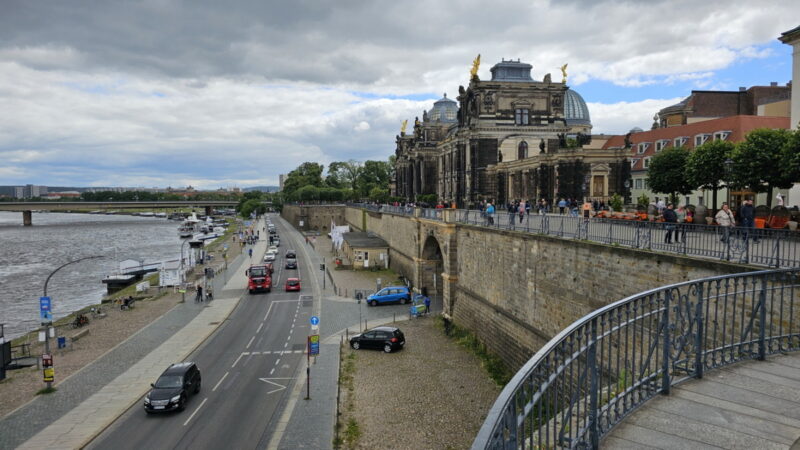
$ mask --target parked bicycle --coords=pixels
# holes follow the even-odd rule
[[[72,323],[72,327],[75,328],[79,328],[89,324],[89,320],[87,316],[81,313],[78,313],[75,318],[75,319]]]

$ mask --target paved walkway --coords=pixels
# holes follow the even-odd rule
[[[766,361],[747,361],[706,373],[702,380],[692,380],[672,388],[671,394],[652,399],[617,426],[600,445],[606,449],[643,449],[647,448],[670,449],[800,449],[800,352],[784,356],[769,357]]]
[[[0,423],[0,448],[80,448],[89,442],[142,397],[150,389],[150,385],[170,363],[184,360],[209,336],[220,326],[237,305],[245,284],[246,256],[241,256],[229,266],[229,275],[216,278],[215,301],[201,305],[190,301],[180,305],[59,385],[56,394],[41,396],[4,418]],[[254,247],[254,254],[262,254],[266,248],[266,241],[261,241]]]

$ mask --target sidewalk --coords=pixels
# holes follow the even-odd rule
[[[216,286],[224,285],[215,289],[214,302],[196,304],[188,300],[174,309],[59,385],[56,393],[38,398],[0,421],[0,448],[80,448],[88,443],[141,398],[150,388],[150,383],[158,377],[169,364],[185,359],[209,336],[220,326],[237,305],[245,282],[244,269],[250,265],[246,255],[240,255],[228,268],[229,273],[215,278]],[[266,248],[266,241],[259,241],[254,248],[254,254],[262,254]]]

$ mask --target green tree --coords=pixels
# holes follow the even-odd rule
[[[368,197],[372,189],[377,187],[383,189],[388,189],[393,168],[388,161],[377,161],[369,160],[364,163],[363,168],[356,181],[356,192],[362,197]]]
[[[778,188],[786,189],[792,187],[791,171],[787,171],[783,165],[786,158],[783,151],[790,141],[791,132],[783,129],[758,129],[750,132],[745,139],[737,145],[732,155],[733,167],[731,177],[733,185],[737,187],[746,187],[755,192],[767,192],[767,206],[771,208],[773,189]]]
[[[311,162],[305,162],[289,173],[284,183],[283,192],[291,198],[295,191],[305,186],[321,187],[323,184],[322,174],[324,169],[323,165]]]
[[[782,155],[783,161],[782,165],[785,177],[793,182],[793,183],[800,182],[800,129],[792,131],[786,142],[782,151]]]
[[[673,203],[678,195],[688,195],[694,189],[687,176],[686,169],[689,151],[682,147],[671,147],[662,151],[651,158],[647,172],[648,184],[653,191],[658,193],[669,194]]]
[[[384,188],[379,187],[375,187],[370,190],[369,196],[369,200],[380,203],[384,203],[388,200],[389,196],[389,190]]]
[[[305,185],[294,192],[294,197],[298,200],[306,202],[313,201],[319,201],[320,199],[321,190],[317,186]]]
[[[252,198],[244,202],[239,210],[240,214],[244,219],[250,217],[251,213],[255,211],[257,215],[258,214],[264,214],[266,211],[266,207],[263,203],[261,199]]]
[[[328,168],[328,175],[326,178],[326,184],[331,187],[336,188],[344,188],[355,189],[356,185],[356,181],[363,168],[362,164],[354,160],[350,160],[345,162],[332,162]]]
[[[727,141],[713,140],[706,143],[696,148],[689,154],[686,165],[686,172],[689,182],[696,188],[712,190],[712,210],[717,211],[717,194],[722,185],[727,179],[726,168],[725,161],[730,158],[735,147],[733,143]]]

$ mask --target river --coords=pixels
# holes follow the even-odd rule
[[[0,212],[0,323],[5,323],[5,339],[17,337],[39,325],[39,301],[47,276],[60,265],[86,256],[101,255],[105,258],[87,260],[66,266],[53,276],[48,285],[48,295],[51,299],[54,318],[62,317],[86,306],[99,303],[107,288],[101,281],[106,275],[115,273],[118,269],[118,262],[130,259],[148,262],[179,258],[181,241],[177,233],[179,222],[159,218],[122,215],[100,215],[57,213],[34,213],[32,227],[22,227],[22,214],[18,212]]]

